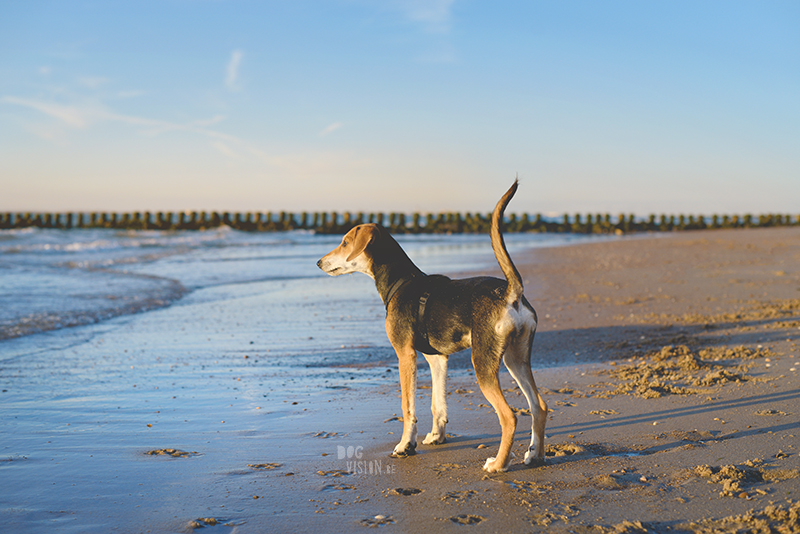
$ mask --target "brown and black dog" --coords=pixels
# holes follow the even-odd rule
[[[524,459],[525,464],[543,462],[547,406],[537,389],[530,367],[531,350],[537,323],[536,312],[524,296],[522,280],[507,251],[501,231],[503,212],[519,186],[516,181],[496,205],[492,216],[491,235],[492,248],[506,279],[479,277],[455,280],[441,275],[425,275],[411,260],[383,226],[372,224],[359,225],[348,232],[339,246],[316,263],[323,271],[333,276],[360,271],[372,277],[386,308],[386,331],[399,360],[404,428],[401,441],[394,449],[392,456],[403,457],[415,453],[417,434],[417,421],[415,413],[417,351],[422,352],[431,368],[433,427],[422,444],[440,444],[445,442],[445,426],[447,422],[446,383],[448,355],[472,347],[472,361],[480,388],[497,413],[503,431],[497,456],[486,459],[483,469],[490,472],[505,471],[509,465],[517,418],[503,396],[498,377],[501,360],[505,365],[527,399],[532,417],[532,438]]]

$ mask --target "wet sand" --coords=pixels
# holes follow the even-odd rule
[[[500,375],[510,403],[520,410],[514,461],[507,472],[487,475],[480,468],[498,446],[500,426],[469,371],[469,354],[452,356],[447,444],[417,447],[417,454],[404,460],[387,457],[401,434],[399,387],[392,355],[382,331],[380,305],[342,323],[354,340],[330,356],[336,363],[292,369],[268,363],[258,337],[269,321],[199,301],[96,328],[88,339],[61,334],[45,352],[2,362],[1,506],[4,530],[24,532],[346,532],[375,528],[390,532],[800,532],[800,380],[800,228],[696,232],[529,251],[514,257],[541,320],[534,347],[535,377],[550,407],[546,465],[532,468],[520,464],[531,433],[524,400],[506,372]],[[431,423],[429,376],[420,358],[419,424],[422,437]],[[308,324],[321,321],[312,343],[322,347],[328,331],[341,338],[328,317],[314,317],[309,310]],[[303,288],[286,288],[286,295],[266,295],[251,304],[298,297]],[[351,289],[368,290],[371,280],[343,282]],[[365,365],[355,356],[370,352]]]

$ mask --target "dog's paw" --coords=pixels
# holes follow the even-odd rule
[[[432,445],[430,444],[437,445],[444,444],[446,441],[446,436],[441,434],[428,433],[424,439],[422,444],[428,445]]]
[[[404,458],[415,454],[416,445],[409,442],[410,443],[404,444],[402,443],[398,444],[390,455],[390,457],[397,458]]]
[[[489,457],[486,461],[482,469],[490,473],[499,472],[505,472],[507,469],[507,465],[503,465],[494,457]]]
[[[533,450],[529,450],[525,453],[524,462],[525,465],[532,466],[536,467],[545,465],[545,458],[542,456],[536,456]]]

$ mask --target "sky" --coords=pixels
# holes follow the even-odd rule
[[[517,175],[521,186],[508,211],[518,213],[753,214],[800,213],[800,3],[795,1],[694,1],[277,0],[0,0],[0,211],[142,211],[146,210],[488,212]]]

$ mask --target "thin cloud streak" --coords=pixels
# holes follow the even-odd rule
[[[243,57],[243,52],[244,51],[237,49],[232,52],[231,57],[227,65],[225,84],[228,89],[232,91],[238,91],[239,89],[238,81],[239,77],[239,71]]]
[[[82,128],[86,127],[88,123],[86,115],[83,111],[71,106],[65,106],[51,103],[41,102],[34,100],[9,96],[4,96],[0,101],[7,103],[31,108],[49,116],[60,120],[75,128]]]
[[[211,138],[241,143],[237,137],[205,128],[207,126],[218,123],[226,118],[221,114],[205,120],[199,120],[186,124],[174,123],[157,119],[119,114],[100,108],[82,108],[9,96],[0,97],[0,102],[27,107],[59,120],[74,128],[83,129],[93,123],[107,121],[118,122],[135,126],[143,126],[152,128],[149,132],[154,135],[170,131],[183,131],[197,133]]]
[[[220,141],[215,141],[210,144],[221,153],[226,156],[233,159],[238,159],[239,155],[227,145]]]
[[[445,34],[450,32],[452,19],[452,7],[456,0],[402,0],[397,3],[399,8],[410,21],[421,24],[425,30],[431,33],[438,33]]]
[[[320,137],[324,137],[341,128],[344,125],[340,122],[335,122],[326,127],[325,129],[321,131],[319,135]]]
[[[286,171],[296,176],[313,176],[322,173],[352,171],[368,167],[372,163],[367,159],[357,157],[348,153],[328,152],[310,154],[295,154],[273,155],[235,136],[217,131],[206,127],[220,122],[228,118],[223,115],[217,115],[209,119],[197,120],[183,124],[149,118],[115,113],[106,109],[94,108],[80,108],[7,96],[0,98],[0,102],[25,106],[57,119],[76,129],[85,129],[92,124],[108,121],[144,128],[143,133],[156,136],[170,132],[189,132],[209,138],[211,146],[224,156],[233,159],[241,159],[240,153],[231,147],[236,147],[260,161],[272,167]],[[320,135],[326,135],[340,128],[343,124],[337,122],[326,127]]]

